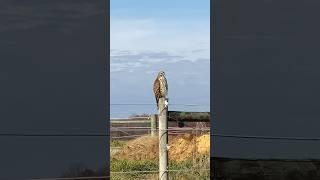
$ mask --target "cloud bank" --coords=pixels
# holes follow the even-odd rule
[[[210,28],[209,19],[178,19],[158,18],[150,16],[152,18],[140,17],[116,17],[111,16],[110,29],[110,43],[111,49],[110,53],[111,87],[111,103],[146,103],[155,104],[154,96],[152,90],[153,81],[161,69],[166,72],[169,85],[169,103],[174,104],[195,104],[206,105],[201,107],[175,107],[171,106],[172,110],[195,111],[209,111],[210,97]],[[127,116],[136,113],[156,113],[156,106],[149,106],[111,107],[111,117]]]

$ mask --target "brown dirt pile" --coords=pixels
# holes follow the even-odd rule
[[[178,161],[182,161],[191,158],[195,155],[209,155],[210,149],[210,138],[209,134],[198,136],[188,134],[183,135],[169,136],[169,160]],[[131,141],[112,157],[113,159],[118,160],[122,159],[133,160],[158,160],[159,145],[158,144],[158,137],[144,136]]]

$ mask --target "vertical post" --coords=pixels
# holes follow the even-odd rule
[[[157,118],[157,115],[156,114],[152,114],[151,117],[151,136],[155,136],[156,134],[156,124],[157,120],[156,122]]]
[[[167,147],[168,143],[168,120],[167,118],[168,108],[165,102],[169,100],[165,98],[160,98],[159,101],[159,180],[168,180],[168,173],[167,169],[168,163],[168,151]]]

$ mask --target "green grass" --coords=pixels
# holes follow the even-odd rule
[[[157,170],[158,166],[158,164],[154,161],[150,161],[146,160],[142,161],[138,161],[120,160],[112,160],[111,162],[110,171],[114,172],[121,171],[148,171]]]
[[[110,139],[110,147],[122,147],[126,145],[127,141],[121,140],[114,140]]]
[[[153,180],[153,179],[157,180],[159,175],[158,171],[159,166],[158,161],[150,160],[135,161],[133,160],[118,160],[112,159],[110,163],[110,172],[132,172],[130,173],[111,173],[111,180],[138,180],[142,179]],[[169,170],[169,179],[172,180],[192,180],[196,179],[199,180],[203,180],[210,179],[210,171],[205,169],[210,169],[210,163],[209,159],[210,159],[209,155],[206,156],[201,155],[181,162],[170,161],[168,166]],[[110,147],[124,147],[128,141],[118,140],[110,140]],[[142,171],[156,171],[154,172],[140,172]],[[171,170],[182,170],[180,171],[170,171]]]
[[[174,161],[169,162],[169,174],[169,178],[173,180],[185,180],[200,179],[198,180],[206,179],[210,179],[210,171],[204,171],[198,169],[209,169],[209,159],[202,161],[197,161],[195,162],[191,159],[185,161],[179,162],[172,162]],[[158,161],[145,160],[141,161],[123,160],[111,160],[110,172],[117,172],[150,171],[158,171]],[[134,173],[125,173],[119,174],[115,173],[111,173],[111,179],[114,180],[127,179],[125,180],[134,179],[158,179],[158,172],[138,172]],[[172,171],[170,173],[170,170],[183,170],[178,172]]]

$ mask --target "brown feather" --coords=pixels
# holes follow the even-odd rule
[[[158,75],[154,82],[153,87],[154,94],[156,99],[157,107],[159,110],[158,102],[159,104],[159,99],[163,97],[166,97],[167,96],[168,88],[167,81],[165,75],[166,74],[162,71],[161,70],[158,74]]]
[[[160,88],[160,81],[158,79],[158,77],[157,77],[154,82],[153,87],[154,95],[155,95],[157,107],[158,107],[158,102],[161,95]]]

